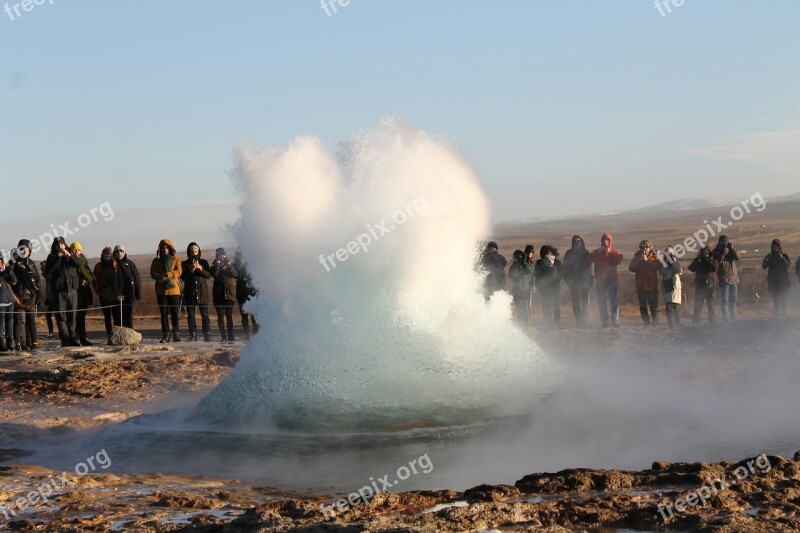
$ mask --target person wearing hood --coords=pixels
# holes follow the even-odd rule
[[[508,272],[509,277],[512,281],[512,289],[511,291],[516,310],[514,318],[524,326],[528,326],[530,322],[530,313],[531,291],[534,284],[534,265],[531,264],[525,254],[522,250],[515,250],[513,254],[513,262]]]
[[[617,268],[623,259],[623,254],[617,250],[613,248],[613,239],[611,233],[603,233],[600,242],[601,246],[589,253],[589,260],[594,266],[597,299],[602,327],[609,327],[609,322],[614,327],[619,327],[618,284],[618,275]],[[609,314],[608,303],[610,303],[610,317]]]
[[[78,305],[78,289],[81,282],[78,272],[78,268],[81,264],[67,246],[64,238],[59,236],[55,238],[46,262],[45,274],[51,307],[55,315],[59,335],[62,346],[81,346],[76,329],[76,313]]]
[[[94,303],[92,288],[95,281],[95,277],[93,272],[89,267],[88,261],[82,251],[82,245],[78,242],[73,242],[69,247],[79,264],[78,269],[78,273],[80,281],[77,291],[77,306],[75,326],[79,341],[82,346],[91,346],[94,344],[88,339],[86,327],[86,317],[89,309]]]
[[[36,321],[38,305],[41,301],[41,280],[38,267],[31,257],[30,240],[23,239],[18,242],[17,248],[13,252],[15,259],[12,269],[17,279],[17,283],[13,288],[15,294],[19,300],[21,305],[20,311],[14,315],[14,335],[16,343],[23,349],[34,350],[39,348]]]
[[[187,248],[187,260],[183,261],[182,266],[184,285],[184,304],[187,314],[190,341],[197,341],[197,336],[196,312],[199,307],[201,318],[203,336],[205,342],[211,342],[211,327],[208,307],[209,301],[209,295],[208,280],[212,278],[210,264],[201,257],[201,249],[197,243],[191,242]]]
[[[46,269],[46,261],[42,261],[39,266],[45,281],[43,286],[44,292],[42,300],[45,319],[48,329],[48,333],[46,338],[50,339],[54,338],[53,308],[56,307],[51,303],[50,296],[52,291],[48,286],[47,276],[44,276]]]
[[[479,262],[479,270],[486,275],[484,283],[484,298],[488,302],[492,294],[505,288],[505,268],[507,264],[507,259],[498,252],[499,248],[496,242],[490,240],[481,256]]]
[[[585,327],[588,322],[588,308],[589,292],[594,282],[589,253],[582,238],[577,235],[573,235],[571,248],[565,253],[563,265],[564,279],[570,290],[571,302],[576,321],[577,327]]]
[[[562,264],[558,259],[559,253],[557,249],[549,245],[543,245],[540,250],[540,259],[536,261],[534,268],[535,284],[541,299],[541,304],[545,323],[552,327],[558,327],[560,323],[560,303],[562,271]]]
[[[680,326],[681,322],[680,311],[680,307],[682,300],[682,288],[680,275],[682,274],[682,269],[680,263],[676,257],[672,247],[668,246],[664,251],[659,264],[659,272],[662,277],[662,281],[664,292],[665,310],[669,327]]]
[[[117,244],[114,248],[113,253],[114,258],[122,274],[123,280],[123,294],[124,298],[122,306],[122,326],[133,329],[133,310],[134,302],[141,299],[141,280],[137,265],[127,257],[125,249],[121,244]]]
[[[741,260],[741,254],[730,242],[727,236],[721,235],[715,248],[712,253],[713,257],[718,261],[719,265],[717,273],[720,291],[720,303],[723,321],[736,320],[737,316],[738,287],[740,282],[738,268],[739,261]]]
[[[789,269],[791,262],[789,256],[783,252],[780,239],[774,239],[771,244],[771,251],[764,259],[762,263],[762,268],[768,271],[767,275],[768,289],[773,299],[774,313],[776,317],[786,317],[788,295],[791,288],[791,283],[789,275]]]
[[[182,264],[173,244],[169,239],[162,239],[159,243],[156,256],[151,262],[150,271],[151,278],[155,280],[155,290],[160,314],[162,334],[161,344],[170,342],[170,317],[172,328],[172,341],[181,342],[179,331],[179,311],[181,304],[181,289],[179,281],[182,274]]]
[[[658,322],[658,295],[659,289],[658,274],[659,260],[654,250],[652,242],[648,240],[642,240],[639,245],[639,249],[630,263],[628,269],[635,274],[635,284],[641,316],[644,324],[656,326]]]
[[[219,331],[223,342],[235,340],[233,330],[233,308],[236,303],[236,279],[239,273],[228,259],[224,248],[217,248],[214,261],[211,266],[211,271],[214,281],[212,290],[213,296],[213,304],[216,311]]]
[[[17,281],[12,268],[6,265],[4,257],[0,253],[0,352],[6,352],[14,349],[13,329],[15,304],[18,300],[13,291],[12,287]],[[17,348],[18,352],[22,348]]]
[[[707,302],[709,322],[716,323],[715,305],[716,295],[717,280],[714,274],[718,268],[718,261],[714,258],[711,250],[709,246],[704,246],[698,252],[698,254],[688,267],[689,271],[695,273],[695,300],[693,318],[693,324],[701,324],[702,307],[705,300]]]
[[[94,288],[97,293],[104,317],[104,322],[108,345],[112,345],[112,326],[121,326],[122,321],[120,303],[124,300],[123,287],[124,283],[121,269],[114,257],[112,247],[104,247],[101,253],[101,260],[95,265],[93,273],[95,277]]]
[[[236,294],[240,312],[245,339],[250,341],[250,322],[252,322],[253,335],[257,334],[259,330],[259,325],[256,321],[254,315],[245,311],[244,306],[250,299],[258,296],[258,292],[253,283],[252,278],[248,270],[246,260],[240,247],[235,254],[234,259],[234,267],[238,273],[236,281]]]
[[[533,244],[527,244],[525,247],[523,252],[525,256],[526,261],[532,270],[533,268],[534,270],[536,259],[537,261],[535,248]],[[532,277],[530,285],[529,304],[529,310],[533,305],[533,296],[536,291],[534,279]]]

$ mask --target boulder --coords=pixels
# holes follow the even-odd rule
[[[113,326],[110,340],[113,345],[122,346],[135,346],[142,342],[142,335],[138,332],[130,328],[115,326]]]

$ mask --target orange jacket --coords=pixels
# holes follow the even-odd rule
[[[617,266],[623,261],[623,254],[612,247],[612,235],[606,232],[603,236],[609,240],[609,248],[605,250],[601,248],[596,249],[589,254],[589,261],[595,265],[595,277],[598,282],[609,282],[618,280]]]
[[[150,273],[151,277],[156,280],[155,289],[157,296],[177,296],[181,295],[180,279],[182,272],[182,268],[181,261],[173,244],[169,239],[163,239],[159,242],[159,246],[156,258],[151,262]],[[165,272],[161,259],[161,250],[164,245],[169,246],[173,257],[169,270]],[[161,280],[162,274],[166,274],[166,279]]]

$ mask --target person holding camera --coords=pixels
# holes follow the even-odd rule
[[[203,336],[205,342],[211,342],[210,325],[210,320],[208,308],[209,298],[208,280],[212,278],[210,264],[201,257],[201,250],[196,242],[191,242],[187,248],[187,259],[182,264],[184,287],[184,305],[187,313],[190,341],[197,341],[197,336],[196,312],[199,307],[201,318]]]
[[[238,275],[236,281],[236,294],[240,312],[245,339],[250,341],[250,322],[252,322],[253,335],[257,334],[260,328],[253,314],[247,313],[244,309],[245,304],[252,298],[258,297],[258,291],[254,285],[241,249],[239,248],[234,257],[234,267],[237,271]]]
[[[573,235],[571,242],[571,248],[565,252],[563,267],[564,279],[570,291],[572,307],[578,327],[586,327],[588,320],[588,310],[589,292],[594,282],[591,263],[589,259],[589,253],[582,238],[578,235]]]
[[[736,320],[737,316],[738,286],[740,282],[738,268],[738,264],[741,258],[740,252],[733,246],[725,235],[721,235],[713,252],[714,259],[718,261],[719,266],[717,273],[720,291],[720,303],[723,321]]]
[[[31,257],[30,240],[23,239],[18,242],[17,247],[14,251],[15,261],[12,268],[18,282],[14,285],[13,290],[20,302],[20,311],[14,315],[14,332],[15,342],[23,349],[35,350],[39,347],[38,343],[36,322],[37,308],[41,300],[41,281],[39,271],[36,264]]]
[[[512,282],[511,292],[515,306],[515,311],[514,315],[515,319],[525,327],[529,326],[530,320],[530,313],[531,291],[534,284],[534,265],[530,263],[525,253],[521,250],[515,250],[513,254],[513,262],[507,273]]]
[[[659,289],[657,276],[658,272],[659,262],[654,250],[652,242],[648,240],[642,240],[639,245],[639,250],[635,254],[629,265],[628,269],[635,274],[635,283],[641,318],[644,324],[656,326],[658,322],[658,295]]]
[[[593,250],[589,255],[589,261],[594,264],[596,283],[596,293],[602,327],[609,327],[609,321],[613,327],[619,327],[618,282],[618,273],[617,268],[623,259],[623,254],[617,250],[613,248],[613,242],[611,233],[604,233],[601,238],[600,248]],[[607,302],[610,302],[610,314],[607,306]]]
[[[217,248],[214,261],[211,266],[211,273],[214,279],[213,288],[213,304],[216,311],[219,331],[223,342],[235,340],[233,330],[233,309],[236,304],[236,280],[238,272],[228,259],[224,248]]]
[[[701,324],[702,307],[705,300],[707,304],[710,324],[716,322],[715,306],[717,282],[716,276],[712,275],[717,271],[719,265],[718,261],[714,258],[711,250],[709,246],[704,246],[699,250],[697,255],[688,268],[691,272],[695,273],[695,299],[693,319],[694,324]]]
[[[562,272],[562,262],[558,259],[559,251],[551,245],[543,245],[540,250],[540,259],[534,264],[534,280],[540,299],[545,324],[549,327],[557,328],[560,324],[560,304]]]
[[[507,260],[503,255],[499,254],[499,248],[496,242],[490,240],[481,255],[476,269],[487,276],[484,281],[484,298],[487,303],[490,299],[493,293],[505,289],[505,268],[507,264]]]
[[[768,289],[771,294],[773,299],[774,313],[776,317],[786,317],[786,312],[788,296],[791,287],[791,283],[789,275],[789,269],[791,262],[789,256],[782,251],[782,246],[779,239],[774,239],[771,244],[771,252],[763,259],[762,268],[769,271],[767,272]]]
[[[81,346],[76,331],[76,313],[78,305],[78,296],[77,292],[81,282],[78,272],[79,262],[67,246],[64,238],[59,236],[55,238],[45,265],[45,275],[47,283],[50,305],[55,315],[61,346]]]
[[[123,295],[124,297],[122,305],[122,326],[133,329],[133,308],[134,302],[141,299],[141,278],[137,267],[134,262],[127,257],[125,249],[122,245],[118,244],[114,248],[113,253],[115,262],[117,263],[123,277]]]
[[[179,331],[179,309],[181,305],[181,288],[179,283],[182,273],[182,265],[172,241],[163,238],[159,243],[156,256],[151,263],[150,272],[151,278],[155,280],[155,289],[161,322],[162,336],[161,343],[170,343],[170,318],[172,327],[172,341],[181,342]]]
[[[124,283],[122,273],[118,264],[114,259],[112,247],[105,247],[101,253],[101,261],[95,265],[93,273],[95,277],[94,288],[98,296],[104,317],[104,323],[108,345],[112,345],[112,326],[121,326],[121,319],[119,307],[120,301],[124,299],[123,288]]]
[[[86,318],[89,307],[94,304],[92,288],[95,281],[95,275],[89,267],[88,262],[82,252],[82,245],[78,242],[74,242],[69,246],[78,264],[78,273],[80,281],[77,291],[76,331],[81,346],[92,346],[93,344],[88,338],[86,328]]]
[[[662,277],[662,282],[664,291],[665,311],[669,328],[676,326],[680,326],[681,322],[680,311],[680,306],[682,302],[682,288],[681,279],[682,269],[680,263],[676,257],[672,247],[668,246],[664,251],[659,264],[659,273]]]

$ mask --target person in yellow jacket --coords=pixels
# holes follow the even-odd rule
[[[164,239],[159,242],[157,253],[151,264],[150,275],[156,281],[155,286],[156,295],[160,313],[162,332],[161,344],[170,342],[170,328],[169,319],[171,316],[172,328],[172,340],[180,343],[179,324],[179,311],[181,304],[181,289],[179,281],[182,273],[182,266],[173,243],[168,239]]]

